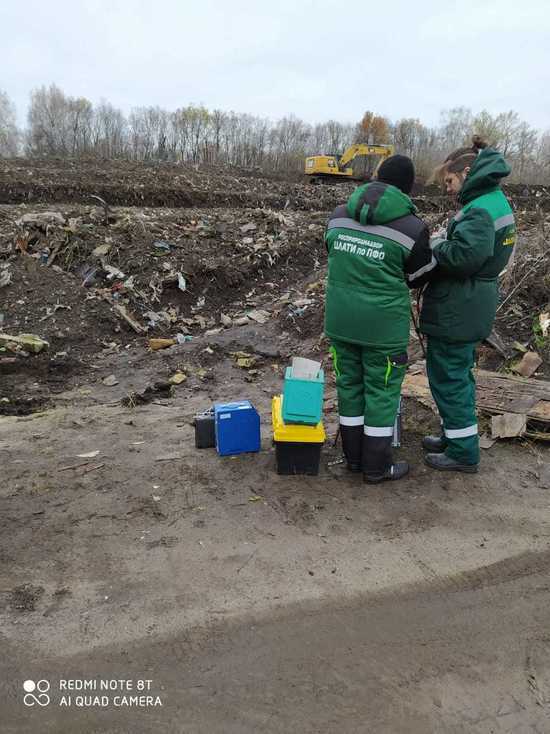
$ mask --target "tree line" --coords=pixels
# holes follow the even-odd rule
[[[420,176],[428,176],[431,170],[449,151],[469,142],[473,134],[479,134],[501,150],[513,165],[513,180],[528,183],[550,183],[550,131],[538,132],[513,111],[492,115],[485,110],[475,114],[464,106],[443,111],[439,125],[430,128],[414,117],[393,121],[368,110],[357,124],[342,123],[336,120],[311,125],[290,114],[274,122],[257,116],[190,105],[169,112],[157,106],[136,107],[127,115],[106,100],[95,105],[87,98],[67,96],[56,84],[35,89],[31,94],[26,129],[17,129],[15,107],[5,93],[0,90],[0,156],[63,157],[90,157],[147,161],[170,161],[195,164],[221,164],[283,172],[302,171],[304,157],[315,154],[341,154],[350,144],[358,142],[393,144],[397,151],[413,158]]]

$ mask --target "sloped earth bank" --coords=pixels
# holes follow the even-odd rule
[[[0,716],[2,733],[144,732],[389,732],[546,732],[550,729],[549,602],[550,474],[547,451],[539,443],[498,443],[484,453],[481,473],[469,477],[434,474],[421,463],[420,436],[438,427],[434,415],[411,400],[404,405],[404,444],[399,453],[413,464],[411,476],[399,483],[368,488],[337,465],[335,386],[329,371],[325,407],[327,437],[318,477],[278,477],[270,432],[270,399],[281,389],[283,370],[292,354],[325,357],[326,345],[321,337],[324,208],[308,213],[264,208],[169,210],[113,209],[114,220],[104,224],[102,209],[74,204],[1,207],[0,230],[12,281],[0,290],[5,330],[34,331],[50,341],[49,351],[28,358],[19,354],[0,368],[4,415],[0,420]],[[193,414],[217,400],[250,398],[261,412],[262,451],[230,459],[194,449]],[[12,224],[24,211],[60,211],[66,224],[28,230],[26,256],[9,249],[21,232]],[[98,264],[121,268],[132,287],[114,288],[102,269],[92,287],[81,287],[81,266]],[[48,680],[50,705],[25,706],[23,682]],[[60,690],[60,680],[133,681],[103,690]],[[158,352],[148,352],[146,340],[179,332],[194,337],[186,343]],[[121,302],[148,331],[137,334],[114,311]],[[127,706],[142,680],[150,680],[147,705]],[[51,267],[40,265],[32,255],[60,244]],[[152,246],[158,238],[180,245],[163,254]],[[186,291],[162,279],[182,271]],[[171,320],[151,325],[147,312],[166,313]],[[257,311],[264,323],[235,321]],[[167,383],[177,370],[187,377],[178,386]],[[90,255],[101,244],[110,244],[108,256]],[[70,705],[60,706],[62,694],[71,696]],[[523,290],[521,304],[532,302]]]

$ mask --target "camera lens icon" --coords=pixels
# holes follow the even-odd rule
[[[50,689],[50,684],[48,680],[42,679],[36,682],[31,679],[24,680],[23,687],[25,694],[23,698],[25,706],[35,706],[33,705],[46,706],[50,704],[50,697],[46,694]],[[39,695],[34,695],[36,690]]]

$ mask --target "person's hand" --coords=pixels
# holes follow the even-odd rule
[[[430,239],[443,238],[445,238],[446,234],[446,227],[442,226],[440,226],[440,227],[432,232],[431,235]]]

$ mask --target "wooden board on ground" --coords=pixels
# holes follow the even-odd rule
[[[514,413],[525,414],[528,419],[550,424],[550,382],[546,381],[528,379],[481,370],[476,370],[477,396],[477,404],[479,409],[490,414]],[[407,374],[403,384],[402,394],[406,397],[414,397],[424,404],[436,409],[431,395],[426,374],[422,372],[415,374]]]

